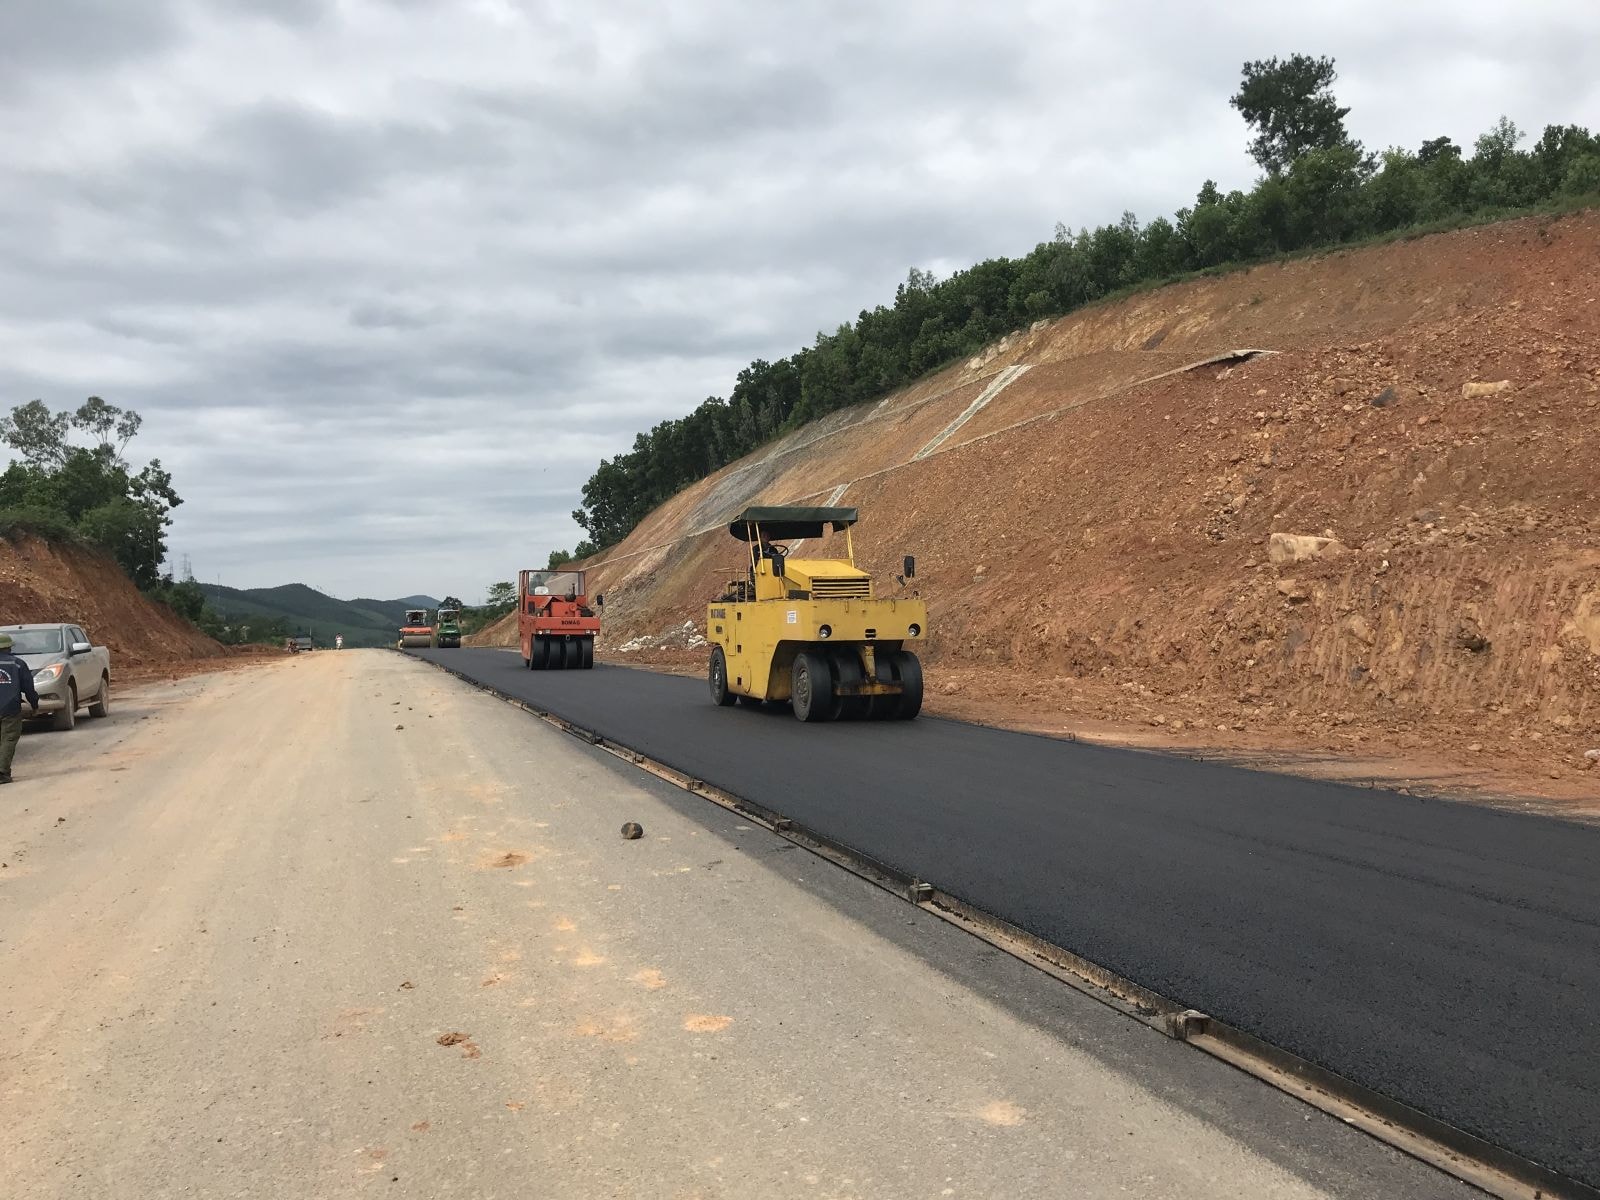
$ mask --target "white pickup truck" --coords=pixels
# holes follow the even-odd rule
[[[22,714],[25,718],[49,716],[55,730],[70,730],[75,726],[78,707],[87,706],[89,715],[96,717],[108,716],[110,693],[110,657],[107,647],[92,645],[81,627],[70,624],[27,624],[0,626],[13,640],[12,652],[24,660],[31,669],[40,704],[31,709],[24,698]]]

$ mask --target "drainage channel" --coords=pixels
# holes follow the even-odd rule
[[[1502,1200],[1600,1200],[1600,1190],[1571,1179],[1273,1045],[1212,1016],[1183,1006],[1060,946],[1048,942],[917,877],[883,863],[759,803],[711,785],[443,663],[417,658],[651,775],[754,822],[826,860],[948,922],[1126,1016],[1224,1062],[1433,1167]]]

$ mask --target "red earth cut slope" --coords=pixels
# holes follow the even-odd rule
[[[96,643],[106,645],[111,652],[114,677],[130,671],[139,673],[226,655],[228,650],[162,605],[154,604],[140,593],[114,561],[99,553],[77,547],[51,544],[31,536],[0,537],[0,624],[69,622],[81,625]]]
[[[740,547],[721,528],[746,503],[840,503],[860,507],[857,548],[882,581],[905,552],[918,556],[917,588],[931,606],[928,672],[934,711],[1143,743],[1332,755],[1371,773],[1575,796],[1600,791],[1586,751],[1600,744],[1600,213],[1504,223],[1186,282],[1040,324],[883,400],[820,420],[687,489],[652,513],[623,543],[590,562],[592,592],[605,592],[606,649],[613,658],[696,665],[705,602],[739,571]],[[1312,558],[1274,561],[1272,535],[1335,540]],[[514,623],[485,636],[510,645]]]

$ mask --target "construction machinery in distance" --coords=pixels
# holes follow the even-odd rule
[[[601,625],[598,610],[604,601],[597,595],[593,608],[589,603],[584,572],[563,570],[524,570],[519,573],[518,594],[520,643],[525,665],[534,670],[557,669],[590,669],[594,662],[594,644]]]
[[[437,610],[432,645],[437,648],[459,648],[461,644],[460,609],[442,607]]]
[[[723,597],[708,607],[707,637],[710,642],[709,686],[716,704],[787,702],[799,720],[913,719],[922,708],[923,679],[919,658],[905,646],[926,638],[927,605],[914,595],[878,599],[871,575],[856,566],[851,528],[859,520],[856,508],[755,506],[747,508],[728,525],[731,535],[749,545],[748,577],[732,581]],[[792,558],[783,543],[822,537],[830,530],[845,533],[846,558]],[[907,556],[899,586],[915,575],[914,559]]]
[[[423,648],[431,646],[434,634],[433,628],[429,621],[428,609],[411,609],[406,611],[404,624],[399,630],[398,646],[402,649],[411,648]]]

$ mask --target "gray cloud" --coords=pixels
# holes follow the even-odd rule
[[[98,73],[121,62],[166,48],[178,39],[182,28],[177,13],[164,3],[109,4],[106,0],[9,0],[0,7],[0,94],[60,74],[69,74],[86,84]]]
[[[1295,13],[1261,0],[1218,8],[1170,3],[826,3],[587,4],[574,0],[13,0],[0,6],[0,89],[13,113],[0,134],[0,384],[10,404],[38,396],[62,407],[94,392],[145,413],[138,451],[163,457],[185,498],[170,541],[204,576],[243,586],[301,580],[345,595],[476,590],[578,538],[568,515],[597,460],[627,449],[635,432],[725,391],[751,357],[780,357],[891,295],[912,265],[946,272],[988,256],[1023,253],[1061,222],[1095,225],[1131,208],[1146,219],[1189,202],[1203,178],[1248,187],[1246,132],[1226,102],[1243,59],[1302,50],[1336,55],[1353,131],[1374,148],[1447,133],[1466,144],[1504,111],[1525,125],[1596,120],[1600,15],[1589,0],[1550,0],[1511,7],[1494,0],[1353,1]]]

